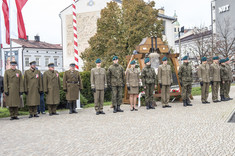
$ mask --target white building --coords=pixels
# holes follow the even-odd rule
[[[31,40],[15,39],[12,40],[12,60],[13,60],[17,61],[18,65],[18,69],[22,71],[23,72],[28,69],[30,68],[29,63],[32,61],[36,61],[38,69],[42,71],[43,72],[49,69],[47,66],[50,63],[55,63],[55,70],[57,70],[60,72],[64,71],[63,70],[63,57],[62,46],[58,44],[52,44],[40,41],[40,37],[39,36],[35,36],[35,40]],[[11,56],[10,51],[10,47],[8,46],[9,47],[4,47],[2,51],[3,61],[6,64],[3,64],[2,72],[2,76],[5,70],[10,68],[10,58]]]
[[[78,27],[77,25],[78,35],[78,50],[80,55],[85,49],[89,47],[89,43],[88,42],[90,38],[94,36],[97,30],[97,19],[100,18],[100,13],[102,9],[106,7],[108,2],[113,1],[117,2],[121,6],[122,1],[120,0],[91,0],[87,1],[77,1],[76,3],[77,11],[77,21]],[[73,37],[73,24],[72,9],[72,5],[70,5],[62,11],[60,13],[61,22],[62,30],[62,34],[63,56],[63,64],[65,69],[68,68],[69,64],[74,61]],[[174,49],[175,44],[174,33],[174,24],[175,19],[174,17],[166,16],[164,13],[164,9],[162,8],[158,18],[163,20],[165,29],[163,36],[163,39],[169,43],[170,47]],[[83,62],[80,58],[79,60],[79,64],[81,68],[83,66]]]

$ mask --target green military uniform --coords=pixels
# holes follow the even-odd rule
[[[169,103],[168,105],[170,98],[170,87],[173,82],[172,75],[171,67],[170,65],[166,65],[162,64],[164,65],[160,65],[158,69],[158,83],[160,84],[161,88],[161,102],[163,107],[169,107]]]
[[[28,106],[30,115],[31,117],[33,116],[37,116],[37,106],[40,105],[40,92],[43,92],[43,86],[42,82],[41,73],[39,70],[29,69],[30,70],[26,70],[24,76],[24,86],[26,97],[26,105]]]
[[[225,64],[223,63],[225,63],[225,59],[223,59],[219,62],[221,63],[220,70],[221,83],[220,87],[221,87],[220,91],[221,101],[225,101],[229,100],[225,95],[229,94],[227,92],[227,88],[226,88],[229,84],[229,72]]]
[[[121,108],[120,110],[120,105],[122,104],[122,100],[123,88],[125,85],[125,76],[123,67],[117,63],[115,63],[109,67],[107,73],[107,78],[108,86],[111,88],[112,92],[112,104],[114,109],[114,113],[118,112],[122,112]],[[113,60],[118,59],[117,57],[114,57]]]
[[[103,113],[103,109],[104,95],[104,89],[107,88],[107,83],[106,72],[104,68],[93,68],[91,71],[91,75],[90,79],[91,83],[91,87],[94,93],[94,97],[95,109],[97,113]]]
[[[192,71],[192,67],[188,62],[184,62],[179,68],[178,75],[180,81],[182,92],[181,94],[182,96],[184,106],[191,106],[191,104],[189,104],[189,98],[191,94],[193,78]],[[185,60],[187,59],[185,56]]]
[[[69,113],[71,114],[73,113],[77,113],[76,108],[76,100],[79,99],[79,91],[84,88],[83,87],[81,78],[79,72],[75,70],[67,70],[69,71],[65,71],[63,78],[63,88],[66,93],[66,99],[68,102],[69,107],[70,111]]]
[[[226,87],[225,98],[227,98],[231,100],[230,96],[229,96],[231,85],[232,80],[233,82],[233,73],[230,65],[226,63],[226,65],[225,65],[227,72],[228,70],[229,75],[229,79],[227,83],[226,82]],[[226,59],[227,62],[229,59]]]
[[[210,76],[212,91],[212,98],[213,102],[219,102],[218,97],[219,88],[221,79],[220,76],[220,68],[219,64],[213,63],[212,65],[211,63],[210,70]]]
[[[210,65],[206,63],[207,64],[201,64],[198,69],[198,75],[201,86],[201,100],[203,104],[208,103],[210,102],[207,101],[209,93],[210,77]],[[202,59],[205,60],[207,59]]]
[[[16,69],[15,70],[11,69],[7,70],[6,69],[4,76],[4,90],[6,97],[6,106],[10,107],[9,108],[9,112],[10,112],[11,119],[18,119],[18,108],[20,105],[21,100],[20,95],[22,95],[24,91],[23,80],[21,71]]]
[[[46,102],[48,106],[48,110],[50,115],[55,115],[57,114],[56,111],[57,106],[60,102],[60,80],[58,71],[54,70],[53,71],[49,70],[47,71],[45,71],[43,77],[43,87],[44,91],[47,95],[46,96]]]
[[[138,68],[129,68],[126,73],[126,84],[129,89],[128,92],[128,94],[133,94],[137,95],[136,94],[138,95],[139,93],[139,89],[140,83],[139,85],[140,79],[139,77],[140,73]]]
[[[149,109],[153,108],[154,110],[153,101],[153,92],[155,87],[156,79],[156,74],[154,68],[151,67],[151,65],[146,65],[143,69],[141,73],[142,84],[145,88],[145,100],[146,108]],[[149,62],[151,60],[148,58],[145,59],[145,64]]]

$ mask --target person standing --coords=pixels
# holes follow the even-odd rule
[[[94,99],[96,115],[102,114],[106,114],[103,111],[104,93],[106,91],[107,87],[107,83],[106,72],[104,68],[101,68],[101,59],[98,58],[95,62],[96,64],[96,68],[92,68],[91,73],[90,82],[91,80],[91,87],[92,91],[94,94]]]
[[[212,89],[212,99],[214,103],[221,102],[218,99],[218,95],[220,83],[221,79],[220,74],[219,57],[217,56],[215,57],[213,57],[213,64],[211,64],[210,69],[210,81]]]
[[[182,92],[183,106],[192,106],[192,104],[190,104],[189,99],[189,98],[191,94],[193,78],[192,71],[192,67],[189,63],[188,58],[188,56],[184,56],[182,60],[183,60],[183,64],[181,65],[179,69],[178,74],[179,79],[182,91]]]
[[[4,83],[3,78],[0,74],[0,104],[2,104],[1,101],[2,103],[1,97],[2,99],[2,95],[4,91],[4,85],[3,81]],[[0,113],[1,113],[1,112],[0,111]]]
[[[220,73],[221,81],[220,88],[221,86],[220,91],[221,101],[226,101],[230,100],[224,95],[227,95],[226,91],[227,92],[226,86],[227,87],[229,83],[229,71],[227,70],[226,63],[226,59],[221,59],[220,62],[221,66],[220,67]]]
[[[126,73],[126,83],[127,87],[130,100],[131,111],[138,111],[138,109],[136,109],[136,101],[139,93],[139,89],[140,83],[139,85],[140,80],[139,76],[140,74],[139,70],[136,68],[135,67],[136,63],[134,59],[132,62],[131,60],[130,66],[131,64],[131,68],[128,69]]]
[[[48,106],[49,115],[51,116],[54,115],[59,115],[56,111],[57,106],[60,102],[60,89],[61,85],[60,84],[60,80],[58,71],[54,70],[54,63],[49,63],[48,66],[49,70],[45,71],[43,77],[43,86],[44,92],[46,95],[46,102]]]
[[[173,83],[171,67],[170,65],[167,65],[168,61],[166,55],[162,60],[163,64],[159,66],[158,71],[158,81],[160,85],[161,91],[161,98],[162,106],[163,108],[170,107],[172,107],[167,103],[169,103],[170,97],[170,87]]]
[[[156,89],[156,74],[154,68],[151,67],[150,58],[145,58],[144,62],[146,66],[142,69],[141,76],[142,83],[145,90],[145,102],[147,111],[149,109],[155,109],[155,107],[153,105],[153,92],[155,87]]]
[[[42,114],[46,114],[45,111],[45,107],[44,96],[44,92],[41,92],[40,95],[40,104],[37,109],[39,115],[41,113]],[[43,74],[41,73],[42,85],[43,83]]]
[[[230,92],[231,84],[233,81],[233,73],[230,65],[230,61],[228,57],[226,59],[225,66],[228,71],[229,75],[229,80],[227,84],[226,85],[226,91],[225,98],[227,98],[229,100],[233,100],[233,98],[230,98],[229,94]]]
[[[63,78],[63,90],[65,91],[66,95],[66,99],[68,103],[69,109],[69,114],[76,113],[77,113],[76,108],[76,100],[80,99],[79,98],[80,90],[83,89],[82,81],[78,70],[77,72],[75,69],[75,63],[71,63],[70,65],[70,69],[66,71],[65,72]]]
[[[199,66],[198,71],[198,75],[201,87],[201,100],[203,104],[207,104],[211,103],[207,101],[209,93],[210,77],[210,66],[207,62],[207,58],[206,57],[202,57],[201,62],[202,60],[202,64]]]
[[[125,77],[124,70],[122,66],[118,64],[118,57],[116,56],[114,56],[112,60],[113,61],[113,65],[112,65],[108,68],[107,75],[107,80],[109,88],[112,90],[112,97],[113,113],[122,112],[124,111],[120,109],[120,107],[122,103],[122,97],[123,89],[125,86]]]
[[[29,118],[35,117],[39,117],[37,113],[37,106],[40,105],[40,95],[43,91],[43,86],[41,77],[41,73],[40,71],[36,69],[36,61],[32,61],[31,63],[30,61],[30,69],[25,71],[24,78],[24,86],[26,97],[26,105],[28,106],[29,112],[30,113]]]
[[[20,119],[18,117],[18,107],[20,106],[21,98],[20,96],[23,95],[24,90],[23,79],[22,74],[20,70],[16,69],[17,63],[16,61],[11,61],[10,64],[10,69],[5,71],[4,78],[4,92],[6,96],[6,105],[7,107],[8,105],[11,118],[10,120]]]

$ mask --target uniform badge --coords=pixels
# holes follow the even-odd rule
[[[16,77],[19,77],[19,75],[20,74],[16,73]]]
[[[40,77],[38,76],[40,75],[36,74],[36,78]]]

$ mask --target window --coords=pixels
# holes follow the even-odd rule
[[[49,58],[45,58],[45,66],[48,66],[49,62]]]
[[[39,58],[36,58],[36,65],[39,66],[40,65],[39,62],[40,62]]]
[[[54,65],[57,66],[58,66],[58,59],[56,58],[54,58]]]
[[[166,32],[166,23],[167,22],[163,21],[163,30],[162,34],[165,35],[166,34],[165,30]]]
[[[177,32],[177,30],[178,29],[174,28],[174,32]]]
[[[29,58],[25,58],[25,66],[29,66]]]

